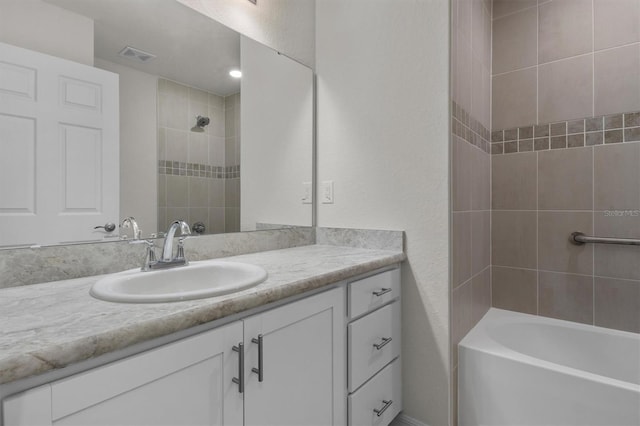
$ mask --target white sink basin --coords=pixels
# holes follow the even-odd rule
[[[180,301],[204,298],[236,292],[252,287],[266,280],[268,274],[262,267],[250,264],[216,260],[192,262],[187,266],[169,269],[143,272],[138,269],[112,274],[97,281],[92,287],[90,293],[93,297],[107,301],[127,303],[147,303]]]

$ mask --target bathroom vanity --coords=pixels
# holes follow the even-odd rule
[[[59,294],[59,305],[37,314],[43,322],[49,314],[51,324],[33,332],[41,336],[14,349],[12,356],[0,358],[0,392],[3,399],[3,425],[211,424],[246,425],[387,425],[402,409],[400,354],[400,268],[404,253],[398,252],[315,245],[232,257],[224,260],[252,263],[266,268],[270,277],[255,288],[224,296],[184,302],[153,304],[120,304],[95,300],[88,295],[88,288],[96,281],[95,277],[3,290],[5,297],[32,292],[27,307],[47,295]],[[82,311],[62,319],[59,312],[74,308]],[[53,328],[68,326],[56,339]],[[26,317],[14,319],[13,327]]]

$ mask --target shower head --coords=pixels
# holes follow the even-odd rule
[[[196,125],[190,129],[192,130],[190,131],[199,132],[204,132],[204,127],[208,125],[209,125],[210,121],[209,117],[205,117],[198,115],[196,118]]]

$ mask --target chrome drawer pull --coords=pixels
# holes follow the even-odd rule
[[[378,297],[379,297],[392,291],[392,289],[390,288],[382,288],[382,289],[378,291],[374,291],[372,294]]]
[[[263,336],[261,333],[256,340],[256,338],[252,338],[252,343],[258,344],[258,368],[253,367],[251,372],[258,374],[258,381],[263,383]]]
[[[239,394],[244,392],[244,343],[240,342],[237,347],[233,345],[232,350],[239,353],[239,364],[238,377],[233,377],[232,382],[238,385]]]
[[[375,346],[376,350],[380,350],[381,349],[390,342],[392,341],[392,338],[390,337],[388,338],[382,338],[382,342],[377,344],[374,343],[373,346],[374,348]]]
[[[384,406],[380,409],[375,409],[373,410],[379,418],[392,404],[394,402],[391,400],[383,400]]]

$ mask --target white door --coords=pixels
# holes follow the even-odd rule
[[[245,320],[245,349],[247,353],[245,365],[245,426],[276,426],[341,425],[346,423],[346,395],[344,329],[344,289],[338,288],[256,315]],[[262,362],[260,362],[260,340],[258,336],[262,336]],[[262,382],[259,381],[260,366],[262,369]]]
[[[119,221],[119,90],[117,74],[10,45],[0,42],[0,246],[65,242],[101,239],[104,233],[94,231],[94,226]]]
[[[230,425],[239,426],[243,424],[243,397],[233,379],[239,373],[239,356],[232,348],[242,341],[242,323],[238,321],[228,325],[73,376],[4,400],[4,426],[43,425],[80,425],[85,426],[106,425]]]

